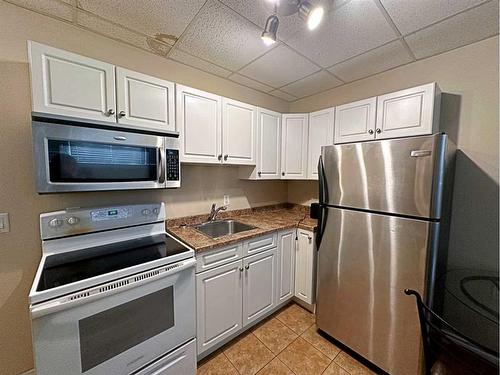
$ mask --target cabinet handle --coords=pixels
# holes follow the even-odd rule
[[[282,172],[282,176],[285,176],[285,172]]]
[[[368,132],[370,135],[374,134],[374,133],[373,129],[369,129]]]
[[[222,159],[222,154],[221,154],[217,156],[218,160],[221,161]]]
[[[119,118],[124,117],[126,115],[125,110],[124,112],[123,110],[119,112],[118,115]]]
[[[105,115],[109,117],[110,116],[114,115],[115,113],[114,109],[108,109],[105,113]]]
[[[383,131],[379,128],[376,129],[377,134],[379,134]]]
[[[249,265],[246,265],[245,268],[245,270],[248,270],[250,268]]]
[[[227,153],[225,156],[224,154],[224,161],[227,161],[228,157]]]
[[[244,268],[243,270],[243,267],[240,267],[239,270],[241,272],[243,272]]]
[[[260,178],[261,176],[261,172],[259,170],[258,175]]]

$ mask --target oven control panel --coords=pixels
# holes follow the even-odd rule
[[[41,235],[43,240],[80,234],[89,233],[138,225],[161,222],[166,219],[165,207],[164,203],[159,203],[155,204],[140,204],[132,205],[82,209],[83,208],[71,208],[61,211],[49,213],[44,213],[40,215],[40,221]]]
[[[106,220],[117,220],[129,218],[130,212],[127,208],[113,208],[109,209],[91,211],[90,214],[91,221],[96,222]]]

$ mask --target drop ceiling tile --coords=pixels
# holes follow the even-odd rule
[[[279,90],[275,90],[273,91],[272,91],[268,94],[275,96],[279,98],[290,102],[293,101],[297,100],[297,98],[291,95]]]
[[[71,22],[73,18],[74,10],[69,4],[63,3],[56,0],[7,0],[9,3],[23,7],[29,9],[33,11],[47,15],[61,19]]]
[[[265,45],[260,38],[261,29],[226,6],[215,0],[208,0],[198,15],[176,46],[189,53],[234,71],[240,68],[267,51],[271,48]]]
[[[136,33],[121,26],[110,22],[85,11],[78,10],[76,18],[76,21],[78,25],[100,34],[135,46],[162,56],[167,54],[171,47],[165,44],[149,39],[149,42],[147,36],[137,33]]]
[[[398,39],[387,44],[338,64],[328,69],[338,77],[346,82],[350,82],[359,79],[373,75],[410,62],[413,60],[408,51]]]
[[[324,71],[320,71],[300,80],[283,87],[280,90],[299,98],[307,96],[339,86],[343,84],[343,82]]]
[[[386,43],[396,38],[397,36],[378,7],[373,0],[353,0],[327,14],[324,20],[316,30],[297,34],[286,43],[323,67],[329,67],[337,63]]]
[[[405,35],[432,24],[466,9],[486,1],[487,0],[396,0],[381,0],[382,4],[401,33]]]
[[[174,35],[174,39],[179,37],[206,1],[204,0],[186,0],[182,1],[174,0],[150,0],[146,1],[126,0],[78,0],[79,7],[109,20],[145,34],[152,36],[158,36],[166,38],[167,35]]]
[[[480,6],[460,14],[408,36],[404,38],[417,58],[422,58],[434,55],[478,41],[499,33],[499,5],[498,0],[494,0]]]
[[[225,4],[260,27],[264,28],[267,18],[274,13],[274,1],[270,0],[256,0],[252,1],[244,0],[220,0]],[[290,15],[288,16],[280,15],[278,10],[279,26],[277,35],[279,40],[287,41],[289,39],[298,32],[307,32],[307,26],[305,22],[299,18],[297,14]],[[331,9],[339,7],[349,0],[311,0],[311,3],[316,4],[320,4],[324,7],[326,12]]]
[[[232,72],[228,70],[189,54],[184,52],[177,48],[174,48],[172,52],[170,53],[169,58],[173,60],[193,67],[204,71],[210,73],[223,77],[228,77]]]
[[[239,73],[274,87],[279,87],[304,77],[321,69],[320,68],[285,45],[280,43],[280,45],[242,69]]]
[[[236,73],[229,77],[229,79],[241,84],[260,91],[266,92],[266,93],[273,90],[273,87],[266,85],[246,77]]]

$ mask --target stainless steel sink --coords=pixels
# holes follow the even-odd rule
[[[251,230],[257,228],[234,220],[220,220],[218,221],[208,222],[192,226],[197,230],[202,233],[212,238],[216,238],[245,231]]]

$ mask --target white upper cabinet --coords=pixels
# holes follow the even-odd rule
[[[257,124],[258,118],[257,107],[231,99],[222,98],[222,108],[223,118],[222,123],[223,145],[223,162],[236,165],[256,165],[256,159]]]
[[[366,99],[346,104],[336,107],[335,114],[335,134],[334,143],[342,143],[364,141],[374,139],[374,134],[376,118],[376,113],[377,97]]]
[[[54,114],[116,123],[115,113],[116,109],[115,100],[115,74],[113,65],[34,42],[29,42],[28,47],[31,72],[32,98],[32,105],[33,111],[49,114]]]
[[[384,95],[378,97],[377,104],[376,138],[381,139],[419,135],[427,135],[438,131],[440,108],[440,90],[436,83],[432,83]]]
[[[259,108],[258,113],[257,141],[256,166],[252,168],[248,167],[244,167],[240,168],[240,178],[245,179],[259,180],[274,179],[281,179],[281,114],[267,109]]]
[[[129,128],[166,132],[175,131],[174,83],[122,68],[110,64],[30,41],[28,45],[31,73],[33,111],[47,114],[67,116],[89,120],[96,120]]]
[[[181,85],[177,85],[176,100],[177,128],[180,133],[180,139],[181,161],[185,162],[202,163],[220,163],[222,159],[221,129],[222,125],[221,116],[221,108],[222,98],[219,96]]]
[[[323,110],[310,113],[309,118],[308,150],[308,168],[307,179],[318,179],[318,174],[317,167],[322,146],[331,145],[333,144],[334,118],[334,107]]]
[[[276,112],[260,108],[258,116],[258,141],[257,164],[257,175],[258,179],[280,179],[281,155],[281,114]]]
[[[135,127],[142,127],[153,130],[168,131],[175,131],[174,90],[174,83],[118,67],[117,66],[116,71],[117,93],[117,113],[118,123]]]
[[[307,175],[307,162],[308,130],[308,114],[282,114],[282,148],[281,169],[282,179],[306,179]]]

